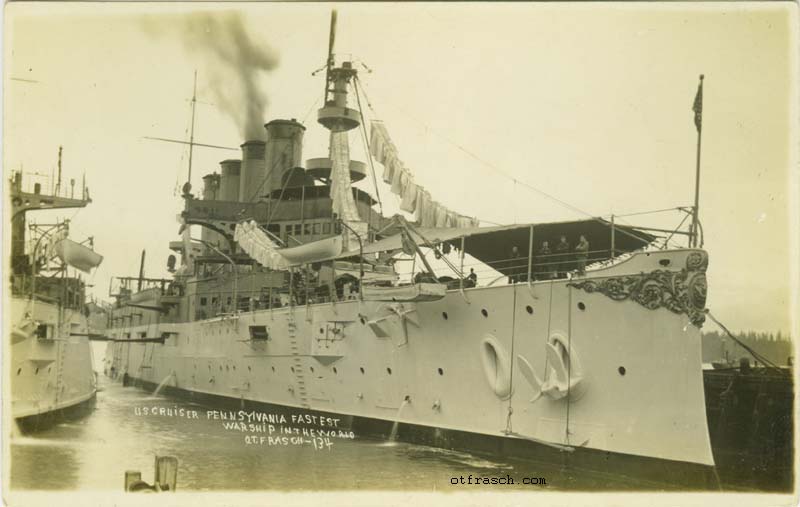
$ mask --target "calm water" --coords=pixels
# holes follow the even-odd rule
[[[494,485],[470,486],[477,491],[520,489],[531,490],[640,489],[628,479],[555,469],[527,461],[523,462],[402,443],[332,437],[322,440],[316,449],[311,438],[298,445],[245,445],[245,433],[224,428],[221,420],[207,419],[207,407],[152,394],[136,388],[125,388],[102,377],[95,410],[83,419],[63,423],[34,435],[13,435],[11,441],[11,488],[22,490],[122,490],[125,470],[141,470],[143,481],[152,482],[154,455],[173,455],[179,460],[177,489],[185,491],[322,490],[365,489],[436,491],[464,491],[469,485],[451,485],[452,477],[513,477],[518,483],[512,486]],[[195,410],[200,416],[196,419],[136,414],[143,407]],[[546,478],[547,486],[532,486],[519,483],[523,477]]]

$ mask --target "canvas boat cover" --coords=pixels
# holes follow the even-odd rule
[[[342,236],[336,236],[288,248],[279,248],[259,226],[255,221],[237,224],[234,234],[234,239],[247,254],[261,265],[274,270],[285,270],[291,267],[337,257],[342,251],[343,245]]]
[[[71,266],[84,272],[88,273],[94,268],[100,265],[104,257],[97,253],[90,248],[68,239],[61,239],[54,247],[55,253],[61,261]]]
[[[446,295],[446,285],[435,283],[420,283],[416,284],[393,287],[380,287],[363,285],[363,298],[367,301],[398,302],[418,302],[433,301],[441,299]]]

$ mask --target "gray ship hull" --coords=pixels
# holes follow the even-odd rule
[[[96,380],[93,368],[91,347],[87,337],[87,327],[85,317],[78,312],[66,309],[45,302],[13,297],[10,315],[12,320],[11,341],[11,358],[8,364],[11,388],[11,408],[13,417],[24,431],[40,429],[58,420],[63,416],[82,413],[93,404],[96,393]]]
[[[395,303],[358,300],[246,312],[238,315],[192,322],[158,324],[145,317],[143,324],[108,330],[117,341],[109,345],[105,368],[148,385],[165,384],[166,391],[238,406],[262,405],[274,409],[337,414],[372,429],[365,434],[381,436],[398,420],[400,437],[437,445],[444,434],[465,442],[488,442],[489,448],[519,449],[530,459],[570,456],[601,464],[603,456],[625,457],[633,472],[646,469],[638,463],[660,463],[654,470],[679,464],[684,471],[711,470],[714,464],[706,421],[697,310],[704,301],[691,302],[691,289],[705,293],[705,253],[691,249],[641,253],[576,280],[558,280],[449,291],[440,301]],[[124,340],[163,336],[164,344]]]

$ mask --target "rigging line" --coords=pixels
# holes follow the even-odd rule
[[[525,187],[546,197],[560,204],[565,207],[594,220],[604,223],[603,220],[552,195],[529,184],[517,179],[468,150],[451,139],[417,118],[403,110],[395,108],[394,109],[400,112],[435,133],[435,134],[480,163],[486,167],[495,171],[499,174],[520,184]],[[645,240],[620,228],[621,233],[647,244]],[[374,110],[368,101],[370,108]]]
[[[756,352],[742,341],[732,334],[732,332],[718,320],[713,315],[710,310],[706,310],[706,313],[712,321],[718,325],[734,342],[738,344],[748,352],[756,359],[768,366],[780,370],[780,368],[765,357]]]
[[[274,159],[272,166],[264,177],[259,185],[249,198],[245,203],[252,203],[257,196],[259,191],[263,188],[264,184],[267,182],[277,166],[278,160],[282,160],[287,153],[289,148],[293,145],[290,144],[288,142],[281,153],[281,156]],[[289,178],[287,178],[288,183]]]
[[[290,179],[291,178],[287,178],[283,185],[281,189],[281,193],[279,195],[276,205],[272,208],[266,224],[265,223],[265,228],[270,225],[279,205],[281,204],[284,193]],[[288,237],[287,239],[287,247],[288,245]]]
[[[173,190],[173,196],[177,195],[180,188],[180,177],[182,170],[182,165],[185,158],[186,153],[186,149],[184,144],[184,148],[181,152],[178,169],[176,172],[176,179],[175,186]],[[189,130],[189,126],[187,122],[186,128],[184,130],[184,136],[188,135]]]
[[[571,376],[572,354],[571,343],[572,321],[572,298],[573,292],[571,286],[567,285],[568,295],[568,330],[567,359],[567,371],[568,375],[567,382],[567,394],[566,401],[567,405],[566,410],[566,425],[565,432],[566,444],[569,445],[569,437],[570,433],[569,426],[571,398]]]
[[[359,81],[357,75],[354,81],[354,85],[357,102],[361,119],[361,124],[362,138],[364,142],[366,150],[366,156],[369,162],[374,186],[379,206],[380,214],[383,215],[383,209],[377,182],[375,170],[368,138],[366,131],[366,125],[361,104],[358,83]]]
[[[361,85],[362,85],[361,89],[365,97],[365,101],[367,104],[369,108],[373,113],[376,116],[378,116],[377,112],[370,101],[366,90],[366,86],[363,81],[361,81]]]
[[[263,179],[259,186],[256,190],[246,202],[251,203],[257,195],[257,194],[268,180],[275,168],[277,164],[277,159],[276,159],[269,171]],[[319,101],[321,97],[317,97],[314,102],[311,106],[303,119],[302,124],[305,124],[305,122]],[[291,145],[287,144],[281,154],[281,160],[286,153],[287,155],[288,149]],[[280,199],[276,205],[276,208],[280,203]],[[283,194],[281,192],[281,197]]]
[[[690,215],[686,214],[681,221],[678,226],[665,240],[665,248],[668,248],[669,244],[670,239],[671,240],[675,233],[675,231],[679,230],[683,225]]]
[[[366,103],[371,111],[373,112],[374,116],[379,117],[377,112],[369,99],[366,88],[368,88],[364,82],[357,78],[361,86],[360,91],[364,94]],[[490,224],[499,225],[504,225],[498,223],[486,220],[480,219],[478,221],[485,222]],[[390,192],[391,194],[396,196],[398,207],[401,201],[400,197],[395,194]],[[426,125],[426,129],[428,128]]]
[[[510,379],[511,392],[509,398],[507,428],[510,432],[511,428],[511,417],[513,413],[512,400],[513,399],[514,383],[513,379],[514,375],[514,369],[515,357],[514,353],[515,343],[515,333],[517,306],[517,286],[515,283],[513,286],[512,317],[511,338]]]
[[[551,330],[552,306],[553,296],[553,288],[555,283],[551,281],[550,286],[548,308],[548,322],[547,335],[545,338],[545,348],[546,348],[550,336]],[[548,356],[545,350],[544,357],[545,355],[545,362],[543,375],[542,380],[543,383],[547,381],[548,373]],[[542,388],[540,385],[540,390]]]
[[[304,116],[302,121],[301,123],[305,124],[305,123],[312,112],[316,105],[320,102],[321,96],[317,96],[317,97]]]
[[[675,207],[648,211],[635,212],[624,214],[614,214],[615,218],[620,218],[640,215],[660,213],[670,211],[683,211],[685,207],[677,206],[679,207]]]
[[[434,252],[439,254],[439,259],[436,260],[442,260],[453,272],[459,276],[459,278],[464,278],[464,273],[458,269],[448,260],[444,254],[440,252],[438,248],[424,236],[419,232],[419,230],[409,224],[408,223],[408,228],[416,234],[425,242],[425,246],[431,248]]]

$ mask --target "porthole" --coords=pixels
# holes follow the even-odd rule
[[[392,369],[388,367],[387,366],[387,370],[386,368],[388,374],[391,375],[392,373]]]
[[[526,307],[527,314],[528,313],[532,315],[534,312],[534,310],[532,306],[528,305]]]
[[[440,376],[444,374],[443,370],[440,366],[437,371]]]
[[[663,259],[659,260],[659,262],[660,265],[665,267],[669,266],[671,262],[670,259]]]
[[[586,305],[582,302],[578,302],[577,307],[582,311],[584,311],[586,309]]]
[[[620,366],[618,369],[619,374],[622,376],[624,376],[626,373],[626,369],[624,366]]]
[[[448,315],[447,312],[442,312],[442,316],[444,320],[447,320],[448,319]]]
[[[486,309],[483,309],[482,308],[481,313],[484,317],[488,317],[488,311]]]
[[[322,328],[320,328],[319,331],[320,334],[324,334],[324,329]]]

